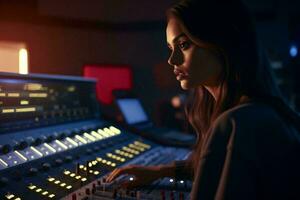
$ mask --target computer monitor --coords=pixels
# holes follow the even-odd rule
[[[136,124],[149,121],[148,117],[142,106],[140,101],[138,99],[134,98],[120,98],[122,99],[117,99],[116,102],[125,119],[126,123],[130,125]]]

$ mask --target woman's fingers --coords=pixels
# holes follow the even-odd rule
[[[129,166],[125,167],[116,169],[112,172],[111,173],[107,178],[107,181],[110,182],[112,181],[119,176],[123,174],[129,174],[134,173],[136,166]]]
[[[121,183],[120,187],[127,189],[133,189],[139,187],[143,185],[143,182],[140,181],[140,179],[137,179],[133,181],[125,181]]]

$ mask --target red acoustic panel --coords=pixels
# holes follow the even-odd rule
[[[113,93],[112,95],[113,90],[125,89],[129,89],[128,90],[132,88],[132,78],[133,80],[131,67],[126,65],[85,65],[83,71],[84,77],[88,77],[95,78],[98,80],[96,88],[97,90],[97,97],[100,102],[106,104],[111,104],[113,101]]]

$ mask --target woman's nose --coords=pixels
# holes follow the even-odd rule
[[[180,65],[182,61],[181,60],[183,59],[181,59],[179,54],[175,51],[172,51],[172,52],[168,60],[168,64],[172,66],[179,65]]]

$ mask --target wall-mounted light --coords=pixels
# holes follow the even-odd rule
[[[28,53],[26,49],[25,48],[21,48],[19,51],[19,73],[22,74],[28,74]]]

